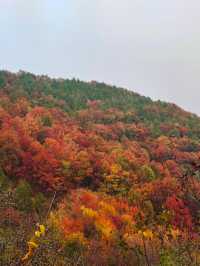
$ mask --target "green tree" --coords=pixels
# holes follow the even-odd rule
[[[8,178],[6,176],[3,171],[1,167],[0,168],[0,191],[4,191],[8,188],[9,182]]]
[[[29,183],[26,181],[21,181],[18,185],[15,190],[14,196],[16,201],[17,207],[20,210],[26,212],[31,212],[33,210],[32,193],[31,187]]]
[[[38,214],[40,214],[41,215],[44,211],[44,207],[46,200],[45,196],[41,193],[38,193],[33,199],[33,205]]]
[[[141,172],[142,178],[146,181],[152,181],[156,179],[156,176],[154,172],[150,166],[144,165],[143,167],[142,165]]]

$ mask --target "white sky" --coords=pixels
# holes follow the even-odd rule
[[[54,0],[0,0],[0,69],[6,69],[12,71],[24,70],[39,74],[47,74],[53,77],[60,77],[69,78],[74,77],[84,80],[97,80],[129,88],[139,93],[154,98],[174,102],[188,110],[200,114],[200,0],[169,0],[165,1],[157,0]]]

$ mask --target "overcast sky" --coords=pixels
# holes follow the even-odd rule
[[[83,80],[95,80],[129,88],[139,93],[154,98],[174,102],[188,110],[200,114],[200,0],[68,0],[0,0],[0,68],[12,71],[24,70],[39,74],[47,74],[53,77],[76,78]]]

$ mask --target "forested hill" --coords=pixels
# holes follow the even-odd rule
[[[27,265],[32,266],[73,266],[77,265],[92,266],[200,266],[200,118],[172,104],[152,100],[125,89],[113,87],[96,81],[84,82],[77,80],[52,79],[46,76],[37,76],[27,72],[12,73],[0,70],[0,265],[7,266]],[[42,226],[35,228],[38,221]]]
[[[153,129],[151,133],[157,136],[164,134],[177,136],[181,134],[181,129],[185,128],[189,129],[188,135],[194,138],[198,138],[200,135],[200,118],[195,115],[183,110],[174,104],[158,101],[152,101],[149,97],[145,97],[126,89],[119,88],[94,81],[88,82],[84,82],[74,79],[71,80],[67,79],[51,79],[47,76],[38,76],[22,71],[16,74],[5,71],[0,71],[0,88],[2,92],[4,92],[14,101],[18,98],[23,97],[27,98],[31,103],[32,106],[43,106],[49,108],[59,108],[71,114],[77,111],[88,107],[88,101],[100,101],[102,110],[115,108],[125,113],[124,119],[129,122],[132,121],[141,122]],[[104,123],[109,123],[109,121],[104,121]],[[165,127],[165,131],[161,129]]]

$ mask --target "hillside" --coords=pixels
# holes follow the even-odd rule
[[[133,115],[139,122],[143,122],[144,124],[153,128],[153,134],[160,135],[164,133],[160,129],[163,123],[175,128],[180,127],[188,127],[190,130],[190,135],[194,138],[198,138],[200,130],[199,119],[196,115],[186,112],[174,104],[170,104],[160,101],[154,102],[149,98],[142,96],[131,91],[115,87],[109,86],[103,83],[99,83],[94,81],[88,83],[77,80],[51,79],[46,76],[36,76],[30,73],[22,72],[15,74],[4,71],[0,71],[0,86],[11,99],[14,102],[16,98],[25,97],[29,100],[32,106],[42,106],[48,108],[59,108],[65,112],[72,114],[77,111],[87,108],[88,100],[93,101],[101,101],[101,107],[103,110],[112,108],[116,108],[124,112],[133,112],[130,119],[134,120]],[[170,134],[169,130],[167,133]]]
[[[12,73],[0,70],[0,265],[44,265],[54,266],[71,265],[168,266],[200,265],[200,258],[199,254],[200,242],[199,232],[200,228],[200,117],[183,110],[174,104],[156,101],[133,92],[93,81],[88,83],[77,80],[52,79],[46,76],[37,76],[27,72]],[[34,236],[37,222],[44,224],[47,229],[46,233]],[[36,243],[27,256],[27,260],[21,261],[28,249],[27,244],[29,240]]]

